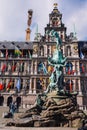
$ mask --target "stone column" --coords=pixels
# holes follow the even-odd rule
[[[14,82],[14,87],[16,87],[17,81],[17,79],[15,79]]]
[[[78,85],[79,91],[79,95],[82,95],[81,86],[80,79],[78,79]]]
[[[78,60],[77,67],[78,75],[80,75],[80,64]]]
[[[37,74],[37,61],[35,61],[35,74]]]
[[[32,78],[30,78],[29,90],[29,94],[32,94]]]
[[[75,88],[75,78],[73,81],[73,91],[74,93],[76,89]]]
[[[29,60],[29,67],[28,65],[29,73],[30,75],[31,73],[31,62]]]
[[[47,57],[47,45],[45,45],[44,54],[45,57]]]
[[[24,65],[24,72],[26,75],[27,71],[27,62],[25,62]]]
[[[36,94],[36,78],[34,78],[34,83],[33,94]]]
[[[51,46],[49,46],[49,56],[51,56]]]
[[[23,81],[22,90],[25,86],[25,79],[23,79]]]
[[[33,60],[31,63],[31,74],[33,74]]]
[[[9,80],[10,79],[6,79],[6,87],[7,87]]]
[[[66,68],[65,70],[66,67],[64,65],[63,69],[63,73],[66,74]]]
[[[27,69],[29,75],[30,67],[30,62],[28,62],[28,64]]]

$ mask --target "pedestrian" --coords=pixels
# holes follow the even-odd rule
[[[12,115],[13,117],[14,115],[15,109],[15,105],[13,101],[12,104],[11,102],[9,109],[10,107],[10,112]]]

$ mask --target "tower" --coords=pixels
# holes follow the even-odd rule
[[[27,23],[28,27],[26,31],[26,41],[30,41],[30,34],[31,32],[30,27],[32,20],[33,11],[30,9],[28,12],[28,19]]]
[[[60,37],[61,37],[62,41],[65,42],[66,38],[66,28],[64,24],[62,22],[62,15],[58,9],[57,5],[58,7],[58,4],[56,3],[54,3],[54,7],[53,10],[49,15],[49,24],[47,24],[47,27],[45,29],[45,34],[53,29],[53,30],[58,32]]]

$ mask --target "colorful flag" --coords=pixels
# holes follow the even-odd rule
[[[0,83],[0,90],[3,90],[4,88],[3,84]]]
[[[12,85],[13,84],[11,78],[7,86],[7,91],[9,91]]]
[[[70,76],[71,72],[70,67],[68,70],[68,73]]]
[[[15,47],[15,56],[19,56],[23,54],[22,53],[16,45]]]
[[[80,58],[83,59],[84,59],[84,56],[81,50],[80,54]]]
[[[19,78],[16,85],[18,92],[20,92],[21,84],[21,79]]]
[[[32,58],[32,54],[31,54],[30,50],[28,50],[28,54],[30,59]]]
[[[44,63],[41,62],[39,65],[39,70],[43,70],[44,74],[47,74],[48,73],[46,68],[44,64]]]
[[[6,64],[4,63],[1,69],[2,72],[4,72],[6,68]]]
[[[12,72],[14,72],[16,68],[16,62],[15,64],[13,60],[12,68]]]
[[[54,71],[54,67],[49,65],[48,68],[48,72],[53,72]]]
[[[0,53],[0,57],[4,57],[4,54],[1,50]]]
[[[72,83],[70,79],[70,86],[69,84],[70,88],[70,92],[72,92]]]
[[[83,74],[85,71],[85,69],[83,64],[82,63],[81,67]]]
[[[6,48],[6,59],[8,59],[8,50]]]

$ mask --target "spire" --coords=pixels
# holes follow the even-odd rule
[[[30,41],[30,34],[31,32],[30,27],[32,20],[33,11],[31,9],[29,10],[28,11],[28,19],[27,23],[28,27],[26,31],[26,41]]]
[[[74,36],[76,39],[76,33],[77,35],[76,30],[75,23],[73,24],[74,30]]]

